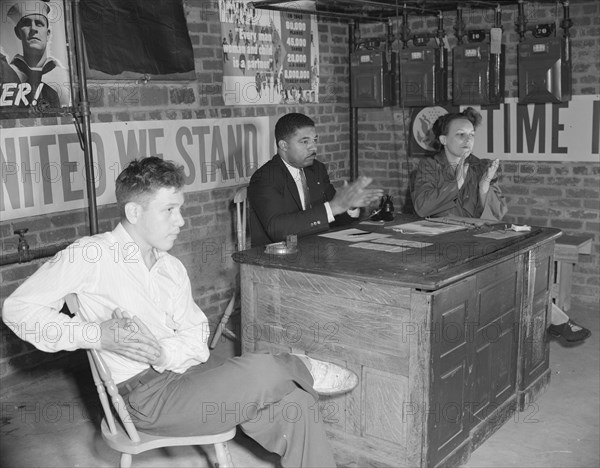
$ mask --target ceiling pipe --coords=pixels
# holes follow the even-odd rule
[[[265,1],[251,2],[247,5],[254,7],[256,9],[260,9],[284,12],[315,15],[318,17],[322,17],[334,19],[351,21],[358,20],[380,21],[380,19],[362,15],[337,12],[319,11],[311,9],[300,8],[296,8],[289,6],[289,2],[283,2],[279,0],[273,1]],[[279,3],[283,4],[280,7]]]
[[[322,17],[361,21],[371,21],[380,22],[391,18],[398,17],[398,15],[389,14],[384,12],[393,12],[395,7],[393,4],[367,0],[343,0],[342,3],[352,5],[358,7],[370,7],[372,10],[364,10],[360,13],[347,13],[328,10],[326,2],[320,9],[317,6],[318,0],[304,2],[300,1],[295,2],[287,0],[263,0],[249,3],[252,7],[260,9],[316,15]],[[437,10],[416,6],[406,6],[405,4],[404,8],[422,14],[426,13],[433,14],[437,14]]]

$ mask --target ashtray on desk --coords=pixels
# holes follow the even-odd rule
[[[298,250],[296,245],[292,246],[288,246],[287,242],[279,242],[266,245],[265,249],[265,253],[270,254],[277,254],[281,255],[290,254],[296,253]]]

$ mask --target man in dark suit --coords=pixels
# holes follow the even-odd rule
[[[380,198],[384,192],[380,189],[367,189],[368,185],[372,182],[372,178],[362,177],[350,184],[346,184],[337,191],[331,183],[325,165],[316,159],[316,147],[317,137],[314,121],[305,115],[298,113],[289,113],[280,118],[275,127],[275,137],[277,145],[277,153],[274,157],[255,172],[251,179],[248,191],[250,207],[250,224],[252,247],[284,240],[289,233],[304,236],[329,230],[330,225],[345,223],[358,216],[358,208],[366,206]]]

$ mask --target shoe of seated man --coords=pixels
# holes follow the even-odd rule
[[[557,325],[550,324],[549,331],[551,335],[558,338],[562,338],[568,342],[577,342],[582,341],[588,338],[591,334],[590,330],[587,329],[579,325],[570,319],[567,322]]]
[[[358,385],[358,376],[351,370],[330,362],[318,360],[305,355],[292,353],[295,356],[299,358],[306,366],[309,370],[314,380],[313,388],[319,395],[326,396],[334,396],[343,394],[351,391]]]

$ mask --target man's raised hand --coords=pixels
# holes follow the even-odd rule
[[[343,186],[337,191],[334,197],[329,203],[333,214],[338,215],[352,208],[362,207],[367,206],[371,203],[380,199],[383,194],[383,189],[370,189],[366,188],[371,184],[373,178],[361,176],[356,180],[349,184],[345,181]]]

